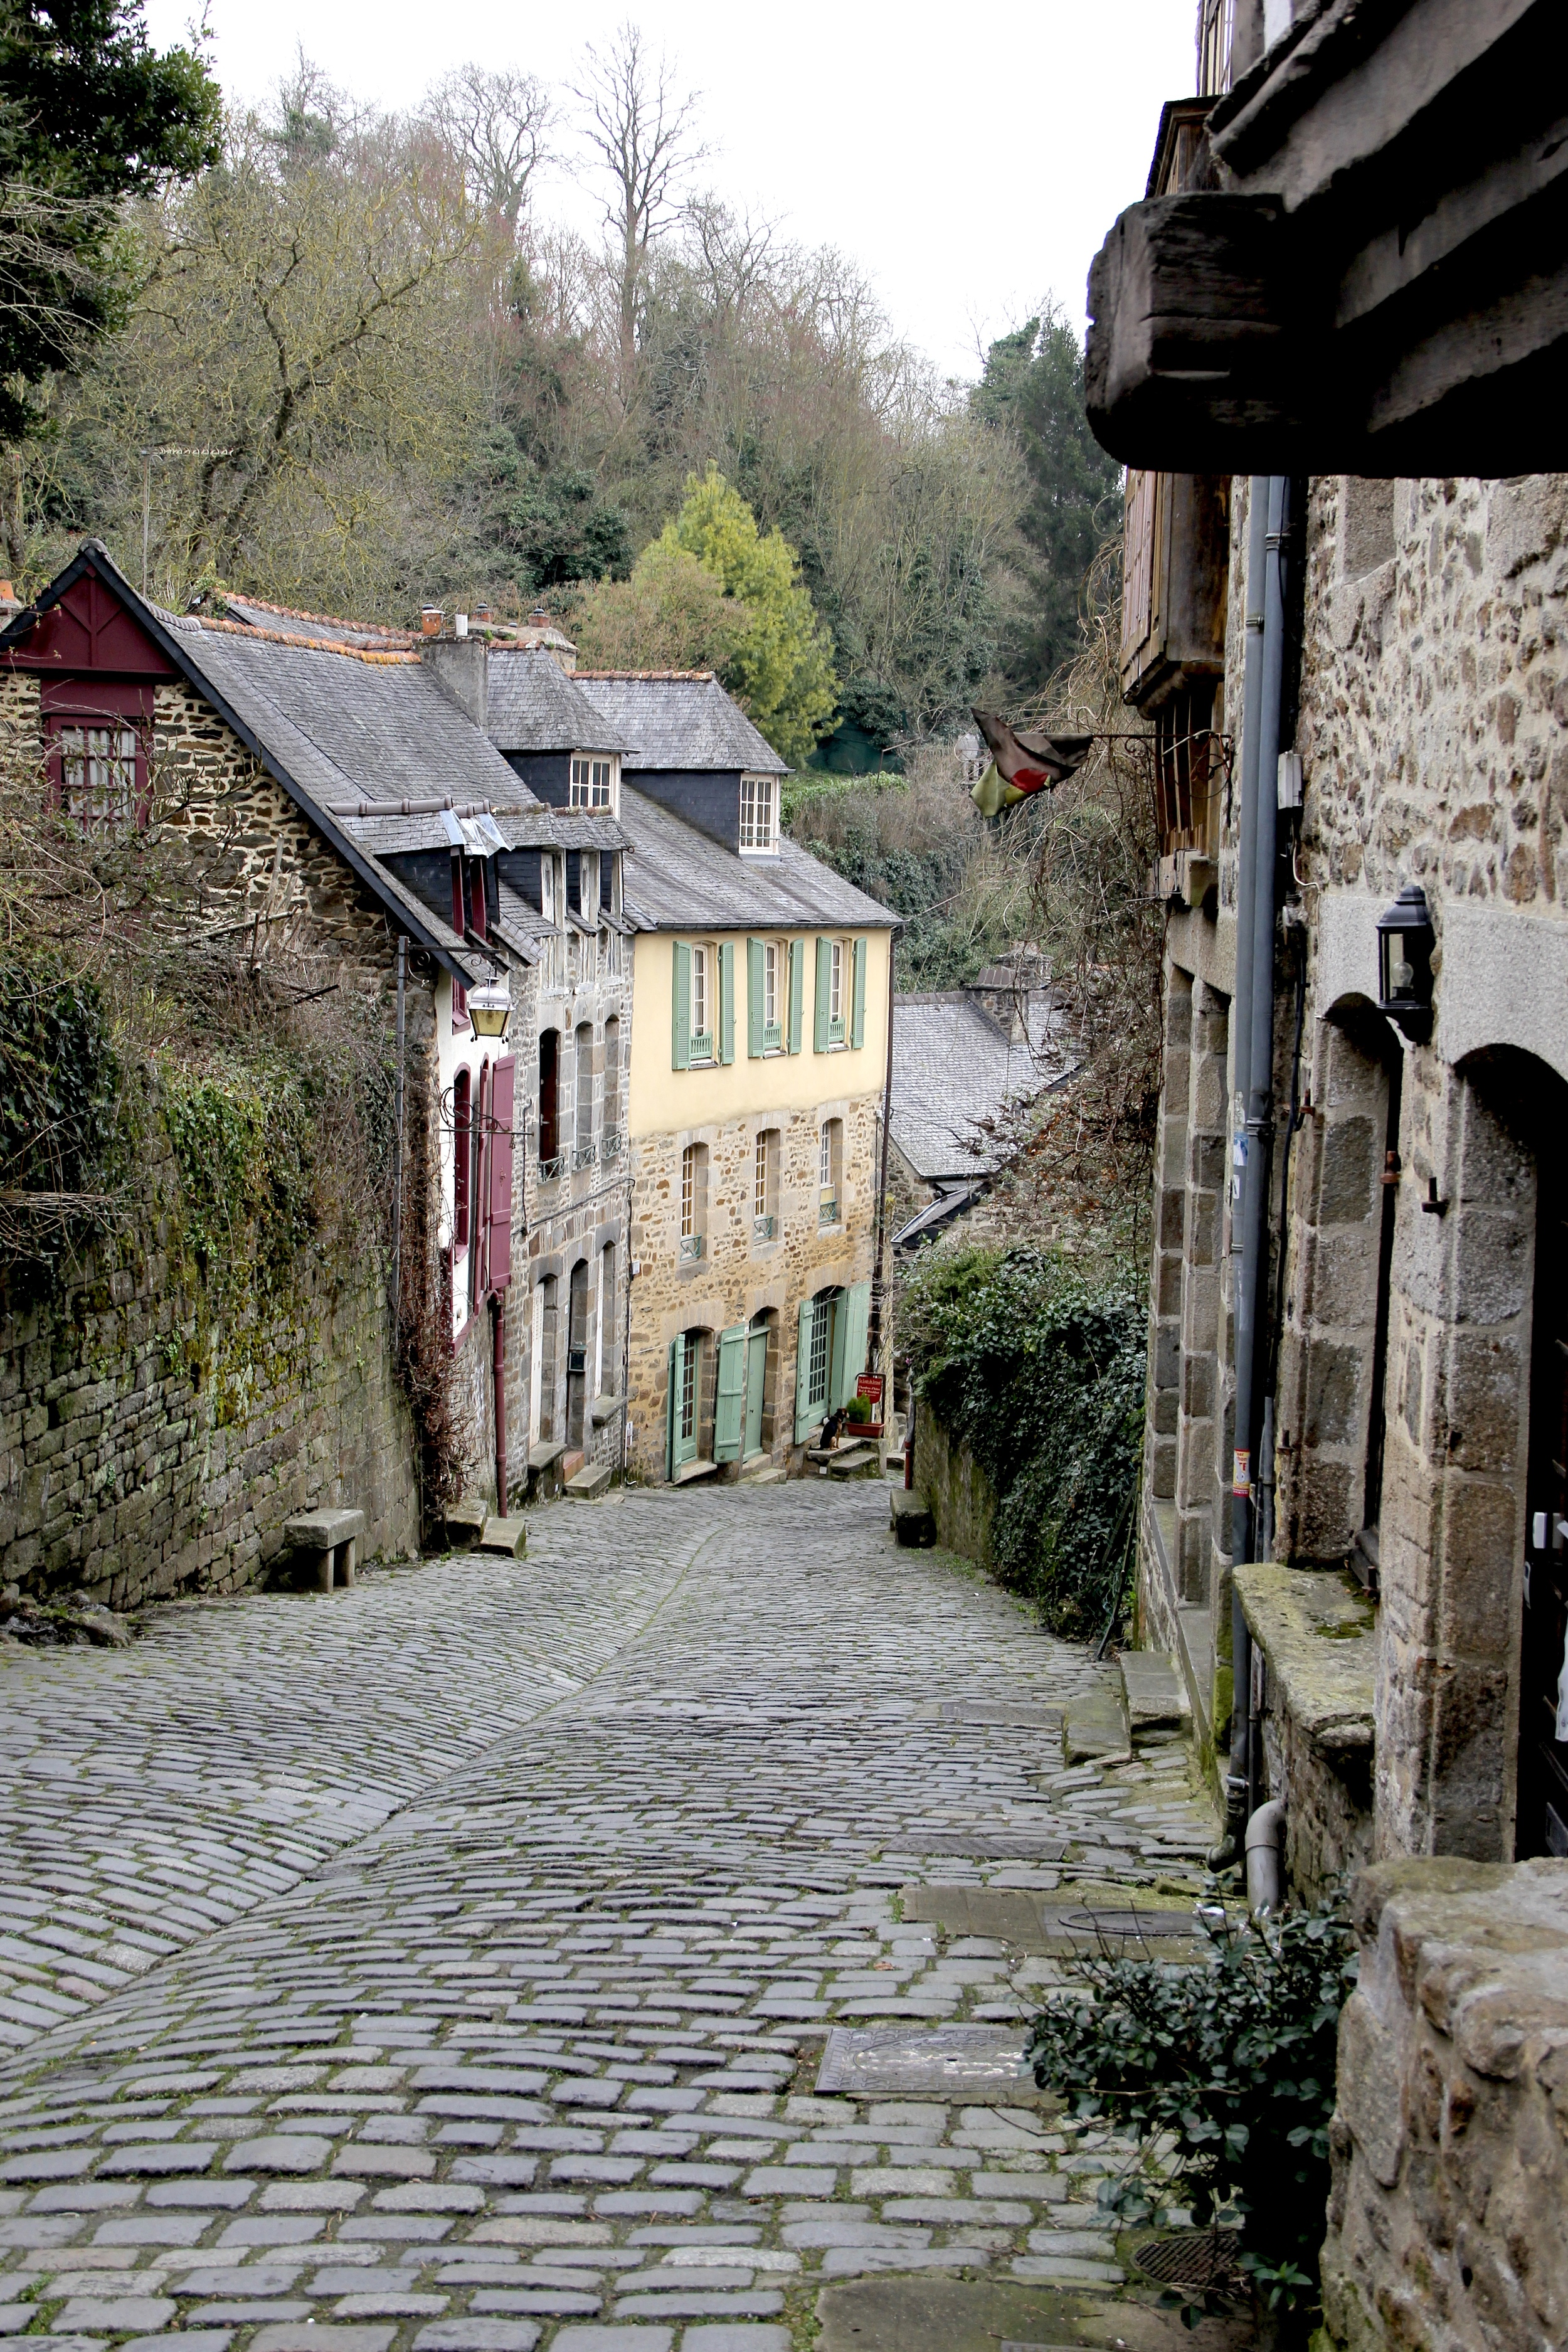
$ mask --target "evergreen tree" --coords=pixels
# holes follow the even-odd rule
[[[78,367],[101,335],[121,322],[135,283],[132,258],[119,212],[123,197],[151,194],[171,178],[188,178],[217,160],[222,98],[203,60],[191,47],[155,53],[147,42],[140,0],[0,0],[0,247],[5,265],[0,294],[0,439],[15,443],[38,423],[35,390],[53,370]]]
[[[1084,582],[1101,544],[1121,525],[1120,467],[1095,443],[1084,413],[1083,353],[1076,336],[1060,312],[1049,310],[991,344],[981,381],[971,395],[971,411],[984,423],[1010,432],[1022,451],[1030,489],[1018,527],[1027,552],[1022,569],[1026,592],[1006,635],[1005,666],[1012,685],[1021,693],[1038,690],[1078,649],[1079,604]]]

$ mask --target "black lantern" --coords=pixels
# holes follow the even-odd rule
[[[1413,1038],[1424,1038],[1430,1030],[1433,990],[1432,955],[1436,941],[1423,888],[1409,883],[1378,919],[1379,1009]]]

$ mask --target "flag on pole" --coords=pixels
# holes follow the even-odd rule
[[[1089,734],[1046,734],[1038,732],[1016,732],[997,716],[974,709],[973,715],[992,753],[992,761],[970,794],[983,815],[993,816],[1039,790],[1060,782],[1072,774],[1087,756],[1094,739]]]

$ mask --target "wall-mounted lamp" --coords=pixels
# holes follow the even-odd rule
[[[467,1007],[474,1031],[478,1035],[500,1039],[505,1037],[510,1008],[510,982],[503,974],[491,982],[468,991]]]
[[[1379,1009],[1414,1039],[1426,1038],[1431,1026],[1433,986],[1432,956],[1436,940],[1423,888],[1408,884],[1378,919]]]

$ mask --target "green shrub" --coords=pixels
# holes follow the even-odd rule
[[[1144,1961],[1084,1958],[1069,1964],[1087,1990],[1057,1995],[1034,2021],[1027,2053],[1039,2085],[1067,2095],[1080,2115],[1103,2116],[1136,2136],[1142,2158],[1135,2170],[1100,2182],[1100,2200],[1128,2223],[1168,2221],[1171,2203],[1186,2205],[1200,2225],[1226,2211],[1239,2219],[1243,2267],[1273,2307],[1297,2308],[1315,2296],[1329,2181],[1329,2126],[1333,2109],[1338,2018],[1354,1977],[1354,1944],[1343,1909],[1331,1903],[1226,1929],[1212,1965],[1173,1967]]]
[[[44,953],[11,959],[0,965],[0,1187],[30,1192],[75,1192],[86,1189],[112,1144],[119,1073],[101,994],[94,981],[71,973],[56,957]]]
[[[274,1062],[224,1060],[199,1072],[177,1071],[168,1079],[163,1112],[179,1173],[189,1238],[212,1277],[229,1266],[247,1278],[263,1278],[288,1265],[317,1224],[313,1123],[317,1088],[310,1074],[279,1056]]]
[[[1145,1375],[1146,1309],[1142,1280],[1131,1262],[1090,1267],[1036,1248],[933,1254],[917,1268],[900,1297],[900,1336],[915,1364],[917,1392],[977,1461],[999,1497],[992,1540],[994,1568],[1003,1584],[1031,1600],[1050,1630],[1073,1639],[1098,1630],[1116,1596],[1140,1461]]]

